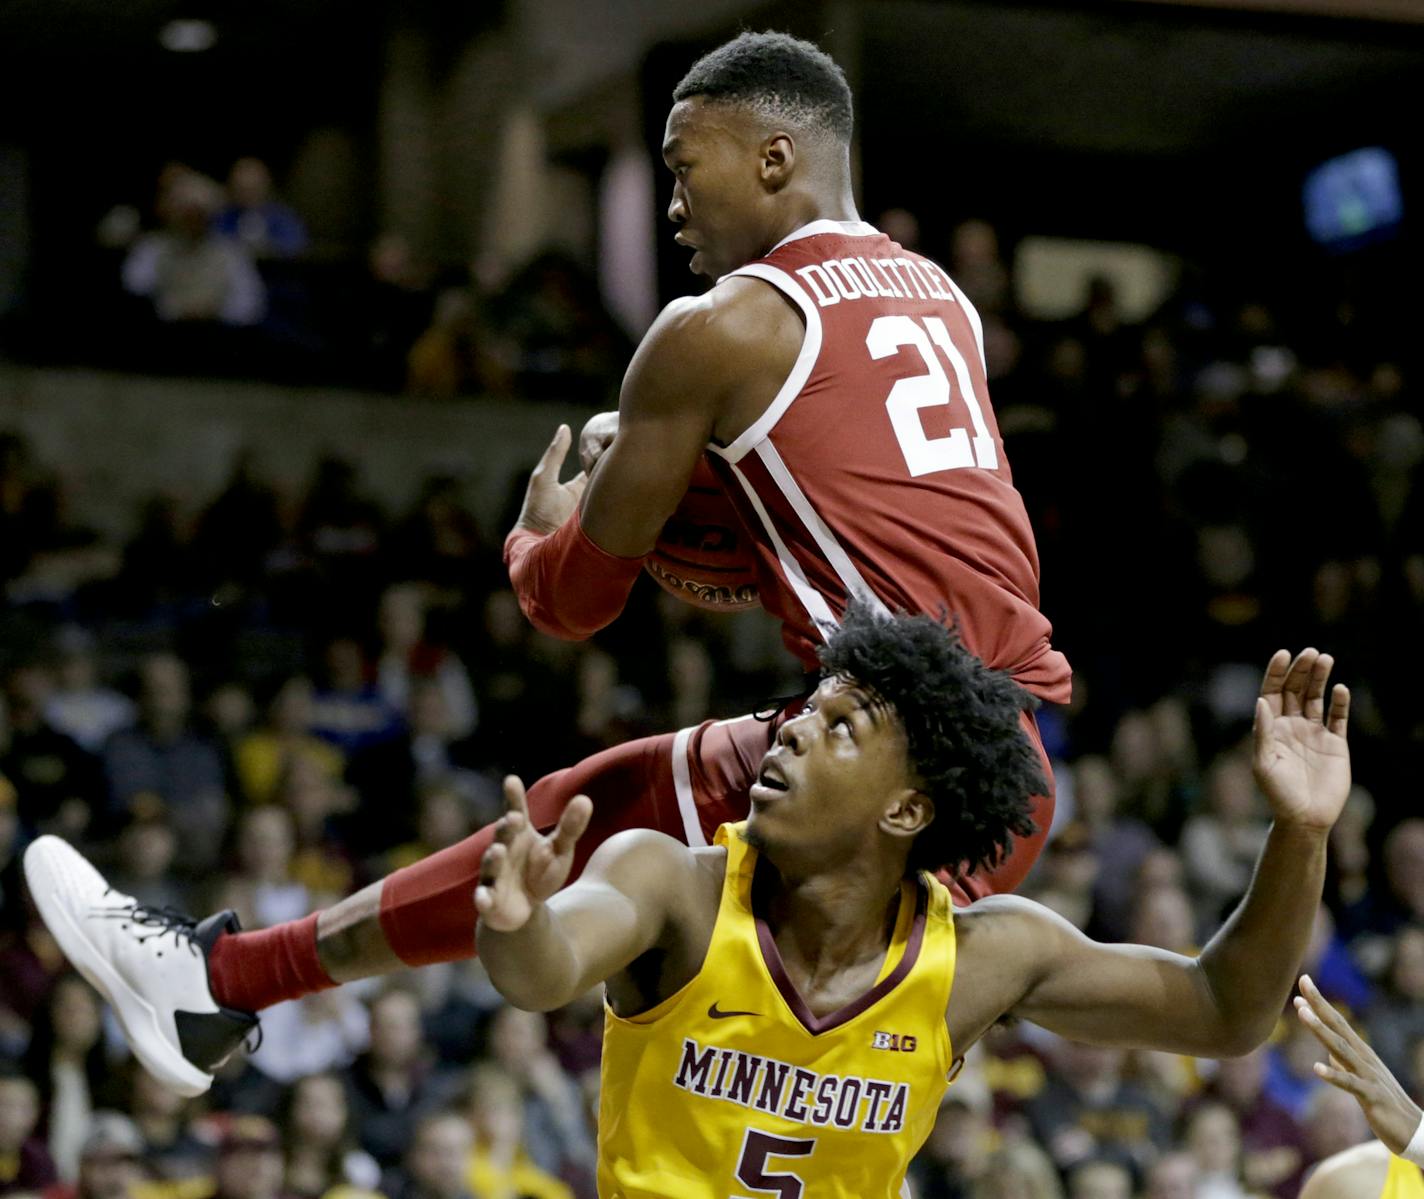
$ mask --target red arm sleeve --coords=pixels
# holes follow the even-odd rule
[[[642,568],[643,558],[620,558],[597,547],[583,531],[577,512],[551,536],[516,527],[505,539],[504,558],[514,590],[527,617],[540,631],[565,640],[584,640],[620,615],[633,584]]]

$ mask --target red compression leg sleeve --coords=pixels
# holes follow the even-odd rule
[[[592,821],[577,845],[570,881],[579,875],[594,850],[616,832],[634,828],[652,828],[683,840],[671,767],[672,734],[635,741],[606,750],[574,766],[546,776],[531,787],[526,797],[534,824],[542,831],[553,827],[572,796],[585,793],[593,802]],[[476,914],[473,897],[483,854],[493,840],[493,826],[488,826],[461,842],[386,877],[382,890],[380,922],[390,948],[410,967],[466,958],[474,955]]]
[[[316,943],[316,926],[318,915],[314,913],[304,918],[263,929],[219,936],[208,957],[209,985],[214,998],[220,1005],[248,1012],[256,1012],[280,1002],[331,988],[337,985],[325,972],[318,957]]]

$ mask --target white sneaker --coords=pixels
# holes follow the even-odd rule
[[[73,847],[58,837],[45,835],[30,844],[23,858],[26,880],[40,914],[69,961],[109,1002],[139,1061],[156,1079],[189,1098],[207,1092],[214,1072],[258,1025],[257,1016],[219,1006],[211,995],[206,957],[220,934],[239,930],[235,915],[227,910],[198,923],[170,909],[155,910],[111,889],[96,869]]]

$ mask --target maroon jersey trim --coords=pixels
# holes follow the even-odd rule
[[[773,935],[764,917],[765,872],[763,859],[759,857],[754,870],[752,893],[752,908],[759,945],[765,965],[780,994],[799,1023],[812,1035],[818,1035],[838,1028],[867,1010],[896,987],[913,968],[922,947],[926,927],[928,891],[923,882],[917,879],[913,924],[901,957],[889,974],[853,1001],[830,1013],[819,1017],[812,1013],[787,973]]]

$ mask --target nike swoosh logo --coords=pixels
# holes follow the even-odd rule
[[[708,1017],[712,1019],[723,1019],[741,1016],[758,1016],[761,1014],[751,1011],[732,1010],[728,1011],[719,1009],[715,1000],[709,1007],[707,1013]]]

